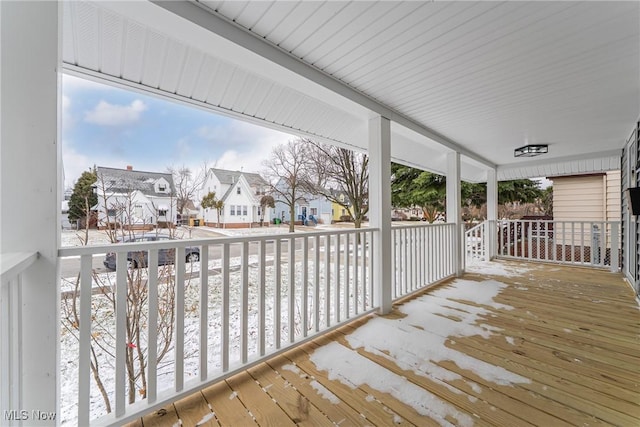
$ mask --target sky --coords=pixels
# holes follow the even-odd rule
[[[163,172],[169,167],[189,166],[196,173],[206,163],[209,167],[256,172],[263,170],[262,161],[268,158],[273,148],[295,138],[291,135],[177,103],[63,74],[62,119],[62,148],[66,188],[71,188],[81,174],[95,165],[125,169],[130,164],[135,170]]]

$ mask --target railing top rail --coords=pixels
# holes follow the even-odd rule
[[[36,261],[39,256],[38,252],[18,252],[14,253],[8,253],[0,254],[0,275],[2,278],[2,282],[4,282],[12,279],[19,274],[24,271],[32,264]]]
[[[455,226],[455,224],[451,223],[418,223],[414,225],[405,225],[407,224],[399,225],[394,225],[392,226],[392,230],[396,230],[411,229],[418,228],[441,227],[448,227]]]
[[[58,257],[65,257],[92,254],[103,254],[109,252],[122,252],[147,250],[151,248],[156,249],[168,249],[184,247],[202,246],[243,243],[250,242],[268,241],[298,239],[320,236],[326,236],[352,234],[360,234],[373,232],[379,230],[376,228],[362,228],[358,229],[331,230],[321,231],[312,231],[300,233],[288,233],[261,235],[243,236],[228,236],[198,239],[181,239],[150,242],[139,242],[66,247],[58,249]],[[146,233],[151,236],[151,233]]]
[[[588,224],[597,224],[601,223],[608,224],[618,224],[622,221],[602,220],[556,220],[522,219],[500,219],[496,221],[499,223],[515,223],[519,222],[534,223],[549,223]]]
[[[469,229],[464,232],[466,233],[470,233],[474,231],[483,227],[486,221],[484,221],[477,224]]]

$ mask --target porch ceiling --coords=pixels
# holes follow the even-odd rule
[[[600,171],[619,167],[619,152],[640,113],[640,2],[288,2],[201,1],[197,4],[166,2],[63,2],[63,62],[67,71],[150,92],[292,132],[314,136],[344,146],[366,149],[367,121],[372,111],[392,118],[392,157],[397,161],[444,174],[445,154],[453,148],[462,153],[462,179],[484,181],[486,165],[498,167],[498,179],[504,179]],[[530,143],[549,143],[549,154],[537,159],[513,159],[513,148]]]

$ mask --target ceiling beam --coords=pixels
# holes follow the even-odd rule
[[[489,168],[496,168],[495,164],[446,137],[384,105],[318,69],[304,62],[282,49],[270,43],[262,38],[219,15],[199,3],[180,1],[151,0],[152,3],[204,29],[292,72],[297,74],[318,85],[364,107],[373,112],[389,119],[449,149],[474,160]]]

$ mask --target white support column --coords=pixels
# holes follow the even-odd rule
[[[374,234],[373,272],[375,304],[380,308],[380,313],[385,314],[391,311],[392,306],[391,259],[391,192],[390,181],[391,177],[390,138],[390,121],[386,118],[378,116],[371,119],[369,124],[369,210],[370,226],[380,230]]]
[[[59,175],[58,115],[59,101],[58,91],[60,54],[59,5],[57,1],[35,2],[0,2],[0,256],[15,252],[39,253],[39,258],[24,273],[20,290],[22,303],[17,308],[21,324],[19,400],[14,407],[4,409],[27,412],[29,418],[26,425],[55,425],[59,420],[58,395],[60,290],[57,269],[57,252],[60,228]],[[57,413],[56,421],[39,419],[32,414]]]
[[[487,257],[489,261],[497,255],[497,239],[496,230],[498,210],[498,186],[496,169],[489,169],[487,172],[487,215],[488,227],[486,235],[486,244],[488,245],[487,252]]]
[[[459,276],[463,273],[463,265],[464,249],[462,246],[462,236],[461,229],[462,225],[461,218],[461,195],[460,160],[460,154],[456,152],[450,152],[447,156],[446,197],[447,222],[455,224],[454,245],[454,262],[456,275]]]

